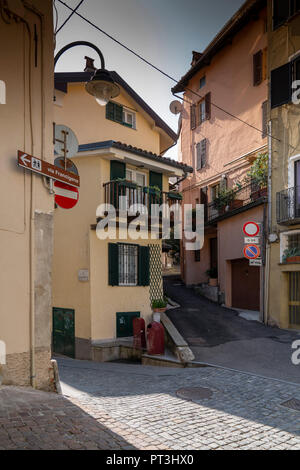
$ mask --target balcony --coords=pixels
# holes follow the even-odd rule
[[[281,191],[276,194],[276,204],[277,222],[278,224],[287,225],[300,224],[300,186],[287,189]]]
[[[223,198],[217,198],[205,207],[205,220],[206,224],[210,224],[214,223],[219,219],[226,218],[248,209],[264,202],[267,197],[267,188],[261,188],[252,184],[248,184],[235,191],[232,192],[227,200]]]
[[[170,207],[174,205],[181,205],[182,197],[179,193],[173,191],[167,192],[160,191],[159,188],[153,187],[148,187],[140,186],[132,182],[125,180],[120,181],[115,180],[105,183],[104,184],[105,203],[113,205],[117,212],[122,211],[128,211],[128,216],[136,216],[137,211],[141,213],[143,212],[143,205],[148,211],[149,217],[152,213],[151,206],[155,204],[158,205],[165,204]],[[122,200],[118,199],[121,197],[126,198]]]

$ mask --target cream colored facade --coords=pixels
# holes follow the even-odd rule
[[[136,129],[132,128],[106,118],[106,108],[99,105],[84,89],[84,83],[79,83],[68,83],[67,93],[58,92],[56,104],[54,107],[55,123],[68,125],[75,132],[80,144],[79,151],[72,159],[78,169],[81,183],[79,201],[73,210],[55,209],[53,284],[53,308],[73,309],[75,321],[75,356],[79,358],[91,359],[91,345],[108,340],[115,339],[117,335],[117,312],[138,312],[148,323],[151,319],[150,295],[152,274],[150,270],[150,285],[124,286],[109,284],[109,272],[108,247],[109,243],[126,243],[146,246],[157,245],[161,253],[161,240],[150,240],[148,234],[146,240],[120,240],[118,230],[116,240],[100,240],[96,233],[96,211],[99,204],[106,202],[105,197],[104,185],[111,181],[111,161],[118,161],[126,165],[126,169],[136,171],[145,175],[145,186],[149,186],[150,171],[162,174],[162,190],[167,193],[169,189],[169,176],[183,177],[185,167],[166,159],[157,157],[165,148],[173,144],[174,140],[163,130],[154,125],[153,118],[144,111],[134,99],[130,97],[121,86],[121,94],[113,101],[135,112]],[[82,281],[77,277],[80,269],[88,273],[88,280]],[[127,144],[124,148],[113,147],[112,141]],[[162,296],[162,280],[160,276],[159,296]],[[140,148],[153,154],[139,154]]]
[[[23,151],[48,161],[53,162],[52,130],[53,112],[53,45],[52,0],[20,2],[20,6],[15,2],[9,2],[17,16],[7,17],[5,7],[0,18],[0,121],[1,137],[0,160],[1,171],[0,198],[0,258],[1,262],[0,283],[0,340],[6,349],[6,364],[0,364],[0,384],[33,385],[39,388],[51,389],[51,276],[53,197],[45,186],[42,178],[17,167],[17,150]],[[35,26],[38,40],[34,41],[34,30]]]
[[[281,25],[276,26],[273,21],[276,21],[273,2],[268,1],[268,31],[269,55],[268,59],[271,96],[271,101],[269,109],[270,128],[273,138],[269,140],[271,159],[270,188],[270,210],[269,233],[271,237],[268,246],[268,276],[267,319],[270,324],[275,324],[282,328],[293,328],[300,329],[300,264],[294,263],[284,263],[283,256],[284,250],[290,246],[292,239],[294,245],[300,247],[300,218],[297,214],[298,198],[298,188],[300,181],[296,182],[295,176],[296,162],[300,160],[300,136],[299,132],[300,112],[300,104],[293,103],[290,98],[281,105],[275,102],[275,90],[276,86],[274,72],[281,66],[292,65],[292,81],[300,78],[300,72],[296,78],[296,62],[300,57],[300,10]],[[283,90],[287,87],[291,87],[291,83],[284,83],[281,77],[279,88]]]

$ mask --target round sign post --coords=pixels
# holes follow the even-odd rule
[[[55,181],[54,184],[55,199],[55,203],[61,208],[66,209],[70,209],[74,207],[77,203],[79,199],[79,192],[78,188],[61,182],[59,181]]]
[[[260,248],[258,245],[252,244],[248,244],[250,245],[246,245],[244,249],[244,255],[247,259],[252,260],[259,258],[261,251],[260,253]]]
[[[258,224],[258,223],[251,221],[244,223],[243,230],[244,234],[248,237],[254,237],[258,235],[260,231],[260,227]]]

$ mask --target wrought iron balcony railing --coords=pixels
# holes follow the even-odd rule
[[[289,188],[281,191],[277,193],[276,198],[276,203],[277,221],[279,224],[290,225],[300,223],[300,185],[295,187]]]
[[[233,195],[227,202],[220,198],[217,198],[206,206],[205,211],[205,223],[211,223],[220,217],[229,216],[233,213],[242,208],[267,197],[267,188],[261,188],[253,184],[249,184],[235,191],[234,191]]]
[[[120,181],[116,180],[105,183],[104,184],[105,203],[109,203],[115,207],[116,211],[122,210],[126,210],[134,215],[137,211],[142,212],[142,206],[146,207],[150,216],[151,214],[151,206],[156,205],[167,204],[169,207],[173,205],[180,205],[183,197],[178,193],[173,191],[167,192],[159,191],[158,188],[139,186],[132,182],[124,180]]]

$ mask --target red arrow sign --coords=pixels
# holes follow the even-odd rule
[[[66,209],[70,209],[74,207],[77,203],[79,199],[79,193],[78,189],[72,186],[66,184],[59,181],[55,181],[54,184],[55,199],[55,203],[60,207]]]
[[[18,151],[18,165],[26,169],[31,171],[67,184],[78,187],[80,186],[80,180],[79,175],[72,173],[58,167],[38,158],[28,154],[24,152]]]

